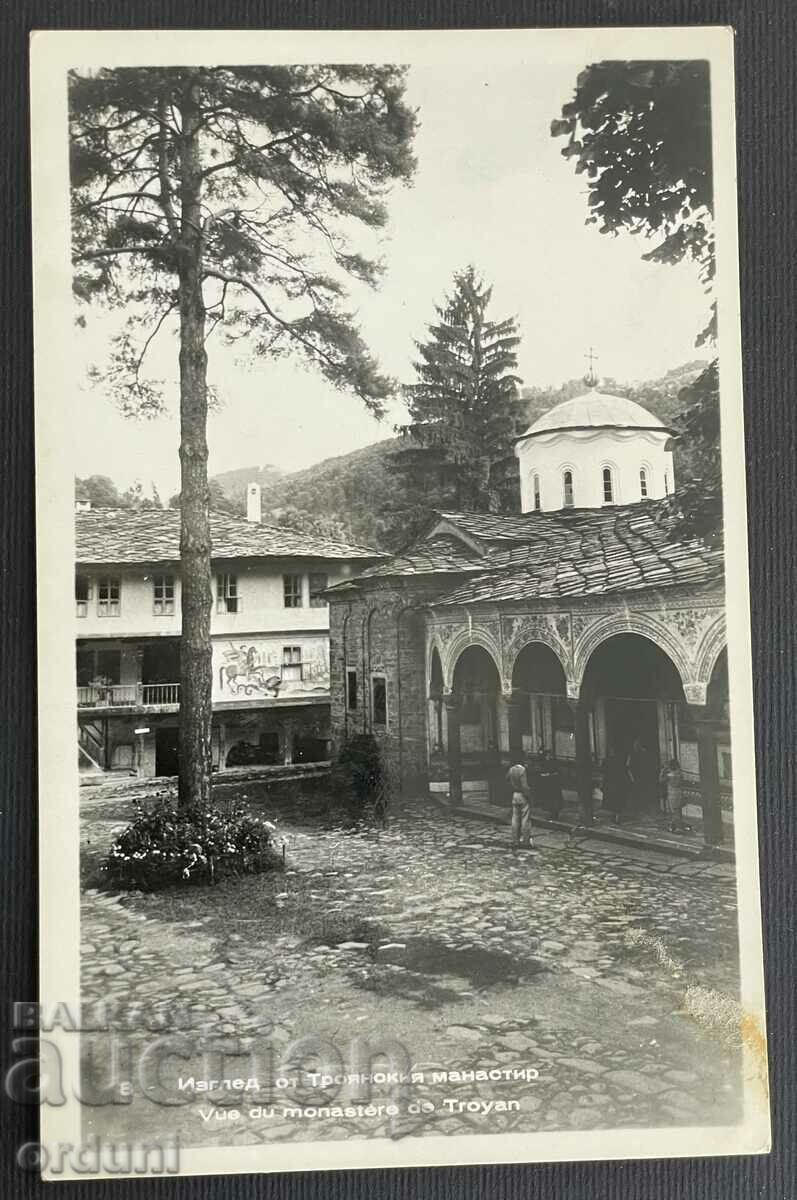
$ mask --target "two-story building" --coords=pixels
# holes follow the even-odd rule
[[[247,518],[211,513],[213,592],[212,626],[213,676],[213,767],[323,760],[328,754],[330,692],[328,587],[352,576],[381,558],[375,550],[261,524],[259,487],[249,487]],[[81,772],[118,771],[147,775],[174,775],[177,769],[180,690],[180,511],[91,508],[79,504],[76,513],[76,561],[75,594],[78,755]]]

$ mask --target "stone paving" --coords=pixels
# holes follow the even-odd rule
[[[507,831],[453,820],[431,805],[416,803],[391,817],[387,830],[353,830],[280,814],[279,828],[286,841],[286,871],[158,895],[117,897],[87,889],[82,918],[83,1000],[141,1006],[152,1026],[175,1019],[191,1026],[186,1057],[172,1062],[165,1079],[213,1074],[201,1049],[225,1048],[228,1077],[265,1076],[249,1058],[272,1053],[276,1072],[301,1081],[298,1090],[237,1098],[240,1119],[229,1119],[203,1095],[183,1093],[184,1106],[165,1109],[136,1091],[131,1103],[87,1112],[87,1127],[108,1136],[147,1136],[170,1129],[187,1145],[388,1135],[495,1132],[733,1123],[740,1118],[740,1052],[689,1005],[695,988],[712,997],[718,1013],[734,1012],[736,989],[736,910],[733,868],[603,843],[582,844],[562,832],[536,832],[534,853],[510,850]],[[307,1075],[286,1066],[294,1040],[310,1035],[338,1048],[344,1073],[362,1060],[363,1045],[392,1044],[423,1079],[402,1090],[374,1086],[375,1115],[351,1108],[363,1090],[309,1087]],[[103,793],[85,798],[85,838],[95,851],[126,818],[125,805]],[[396,1099],[400,1116],[389,1118],[379,1106]],[[285,1106],[305,1106],[311,1117],[284,1114]],[[320,1071],[325,1052],[304,1068]],[[508,1078],[530,1067],[539,1077]],[[313,1117],[318,1105],[329,1107],[329,1116]],[[482,1072],[464,1080],[451,1072]]]

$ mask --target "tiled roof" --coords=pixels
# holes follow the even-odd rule
[[[455,573],[484,569],[484,560],[480,554],[471,550],[457,537],[443,533],[420,541],[405,554],[397,555],[386,562],[380,563],[362,572],[359,578],[366,578],[382,576],[411,575],[442,573]]]
[[[97,508],[75,513],[76,545],[76,561],[80,564],[170,562],[179,561],[180,513],[175,509],[156,509],[136,510],[113,508]],[[377,550],[249,521],[239,517],[211,512],[210,522],[213,559],[276,557],[373,560],[383,557]]]
[[[537,536],[536,527],[539,523],[540,513],[534,513],[511,515],[440,511],[439,517],[467,533],[485,541],[502,541],[506,540],[522,542],[528,541],[531,536]],[[559,514],[545,514],[549,516],[554,516]]]
[[[361,577],[426,574],[437,571],[465,576],[434,604],[438,605],[604,594],[642,588],[719,582],[722,578],[722,553],[695,540],[673,541],[668,538],[670,523],[666,501],[592,510],[588,509],[510,516],[451,513],[439,514],[450,527],[458,527],[484,548],[482,556],[460,544],[457,555],[451,543],[457,540],[443,526],[405,554],[371,569]]]

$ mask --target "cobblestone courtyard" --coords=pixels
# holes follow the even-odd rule
[[[251,1052],[271,1051],[278,1065],[294,1040],[310,1035],[335,1045],[347,1072],[363,1044],[399,1043],[424,1080],[401,1093],[402,1116],[391,1125],[383,1114],[306,1120],[282,1116],[283,1104],[345,1106],[352,1097],[346,1088],[291,1093],[262,1098],[241,1098],[239,1120],[221,1119],[205,1094],[179,1093],[184,1105],[166,1108],[136,1091],[130,1103],[84,1110],[87,1129],[115,1139],[178,1132],[184,1145],[392,1134],[564,1130],[732,1123],[740,1117],[738,1049],[722,1037],[721,1015],[735,1012],[737,935],[733,867],[537,831],[535,854],[511,851],[507,831],[452,818],[426,803],[411,804],[390,819],[387,829],[354,830],[266,805],[256,783],[243,788],[254,810],[277,820],[286,842],[286,871],[153,895],[109,896],[89,886],[84,897],[82,928],[83,1000],[135,1005],[167,1022],[178,1012],[190,1014],[189,1051],[162,1064],[161,1082],[176,1095],[176,1077],[205,1077],[200,1037],[239,1055],[227,1058],[226,1076],[252,1077]],[[82,798],[84,860],[93,862],[130,815],[132,790],[85,789]],[[473,1080],[432,1082],[434,1072],[481,1071]],[[435,1109],[408,1117],[405,1103],[424,1100]],[[374,1104],[390,1100],[391,1088],[373,1087]],[[508,1079],[521,1068],[536,1068],[539,1078]],[[101,1059],[104,1036],[94,1035]]]

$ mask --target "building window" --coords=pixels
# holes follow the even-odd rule
[[[573,507],[574,499],[573,474],[571,470],[565,470],[563,474],[563,501],[564,507]]]
[[[299,608],[303,606],[302,583],[302,576],[298,574],[287,574],[283,576],[284,602],[284,607],[289,608]]]
[[[327,600],[323,594],[328,586],[328,574],[319,572],[309,574],[309,601],[310,607],[315,608],[327,607]]]
[[[98,595],[97,608],[98,616],[103,617],[120,616],[121,580],[117,577],[101,577],[98,581]]]
[[[648,487],[647,472],[645,468],[641,467],[639,472],[640,488],[640,497],[643,499],[648,497]]]
[[[224,573],[217,576],[217,614],[234,614],[241,611],[241,600],[238,593],[238,583],[236,575]]]
[[[612,473],[610,467],[603,467],[602,473],[603,503],[612,503],[614,499],[614,495]]]
[[[376,727],[387,727],[387,700],[386,679],[385,675],[372,675],[372,724]]]
[[[670,492],[669,477],[666,471],[664,477],[664,486],[665,496],[669,496]]]
[[[533,507],[534,511],[541,511],[540,476],[535,473],[532,478],[533,494]]]
[[[302,656],[302,651],[301,646],[284,646],[282,653],[282,666],[281,675],[283,682],[294,681],[301,681],[303,677]]]
[[[346,706],[349,711],[355,711],[358,706],[358,686],[357,671],[354,669],[348,669],[346,673]]]
[[[155,615],[173,615],[175,610],[174,601],[174,575],[155,575],[153,579],[153,611]]]
[[[76,616],[81,618],[88,616],[88,606],[92,596],[92,590],[90,577],[79,575],[75,579],[75,590]]]

